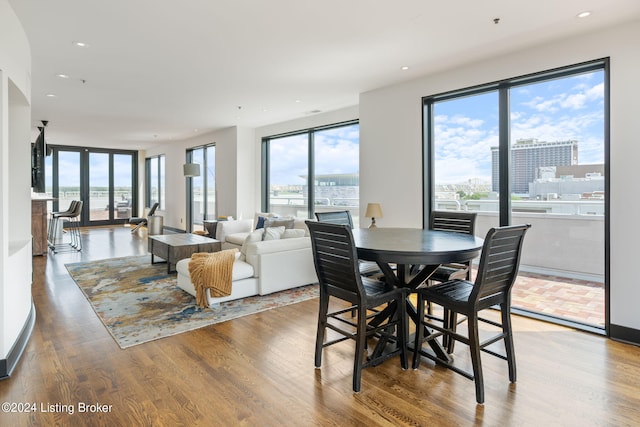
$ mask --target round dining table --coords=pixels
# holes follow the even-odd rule
[[[371,228],[352,230],[354,241],[359,259],[376,262],[384,274],[387,282],[400,287],[406,287],[413,290],[424,284],[433,273],[440,265],[448,263],[460,263],[469,262],[480,255],[484,240],[473,235],[448,231],[439,231],[426,229],[406,228]],[[430,340],[429,344],[437,357],[445,361],[451,360],[443,347],[435,340]],[[413,305],[407,298],[407,312],[417,325],[418,313]],[[386,343],[382,339],[373,353],[382,352]],[[384,313],[379,318],[384,318]]]
[[[369,229],[353,229],[354,242],[360,259],[376,262],[381,268],[388,280],[392,280],[394,284],[414,289],[425,281],[440,265],[448,263],[462,263],[470,261],[480,256],[484,240],[473,235],[448,231],[442,231],[412,228],[369,228]],[[392,269],[392,265],[397,265],[397,270]],[[409,272],[419,271],[415,275]],[[419,270],[414,267],[420,266]]]

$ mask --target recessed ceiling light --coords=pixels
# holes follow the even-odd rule
[[[299,100],[295,100],[295,103],[300,103],[303,101]]]
[[[44,96],[51,98],[57,97],[56,96],[56,95],[52,93],[49,93]]]
[[[66,79],[70,78],[70,76],[66,74],[60,73],[55,75],[57,76],[55,77],[57,77],[61,78]]]
[[[591,12],[589,11],[584,11],[576,15],[579,18],[585,18],[591,15]]]
[[[404,71],[409,70],[409,66],[402,66],[401,69],[402,70]]]
[[[89,44],[85,42],[79,41],[73,41],[72,44],[77,47],[81,47],[86,48],[84,47],[89,47]]]

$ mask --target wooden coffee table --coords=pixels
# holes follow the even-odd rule
[[[151,263],[156,264],[154,256],[161,258],[167,263],[167,273],[175,272],[175,265],[180,259],[190,258],[192,254],[199,252],[215,252],[221,250],[221,241],[214,239],[189,233],[177,233],[179,234],[157,235],[148,236],[148,251],[151,252]]]

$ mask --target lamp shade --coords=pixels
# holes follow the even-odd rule
[[[377,203],[369,203],[366,208],[365,217],[372,218],[383,218],[382,207],[381,209],[381,204]]]
[[[200,164],[192,163],[187,163],[183,165],[184,176],[187,177],[191,177],[200,176]]]

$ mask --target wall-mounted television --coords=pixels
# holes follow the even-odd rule
[[[34,143],[32,143],[31,170],[31,185],[35,193],[45,193],[45,162],[46,150],[45,133],[46,121],[42,121],[43,126],[39,128],[40,132]]]

